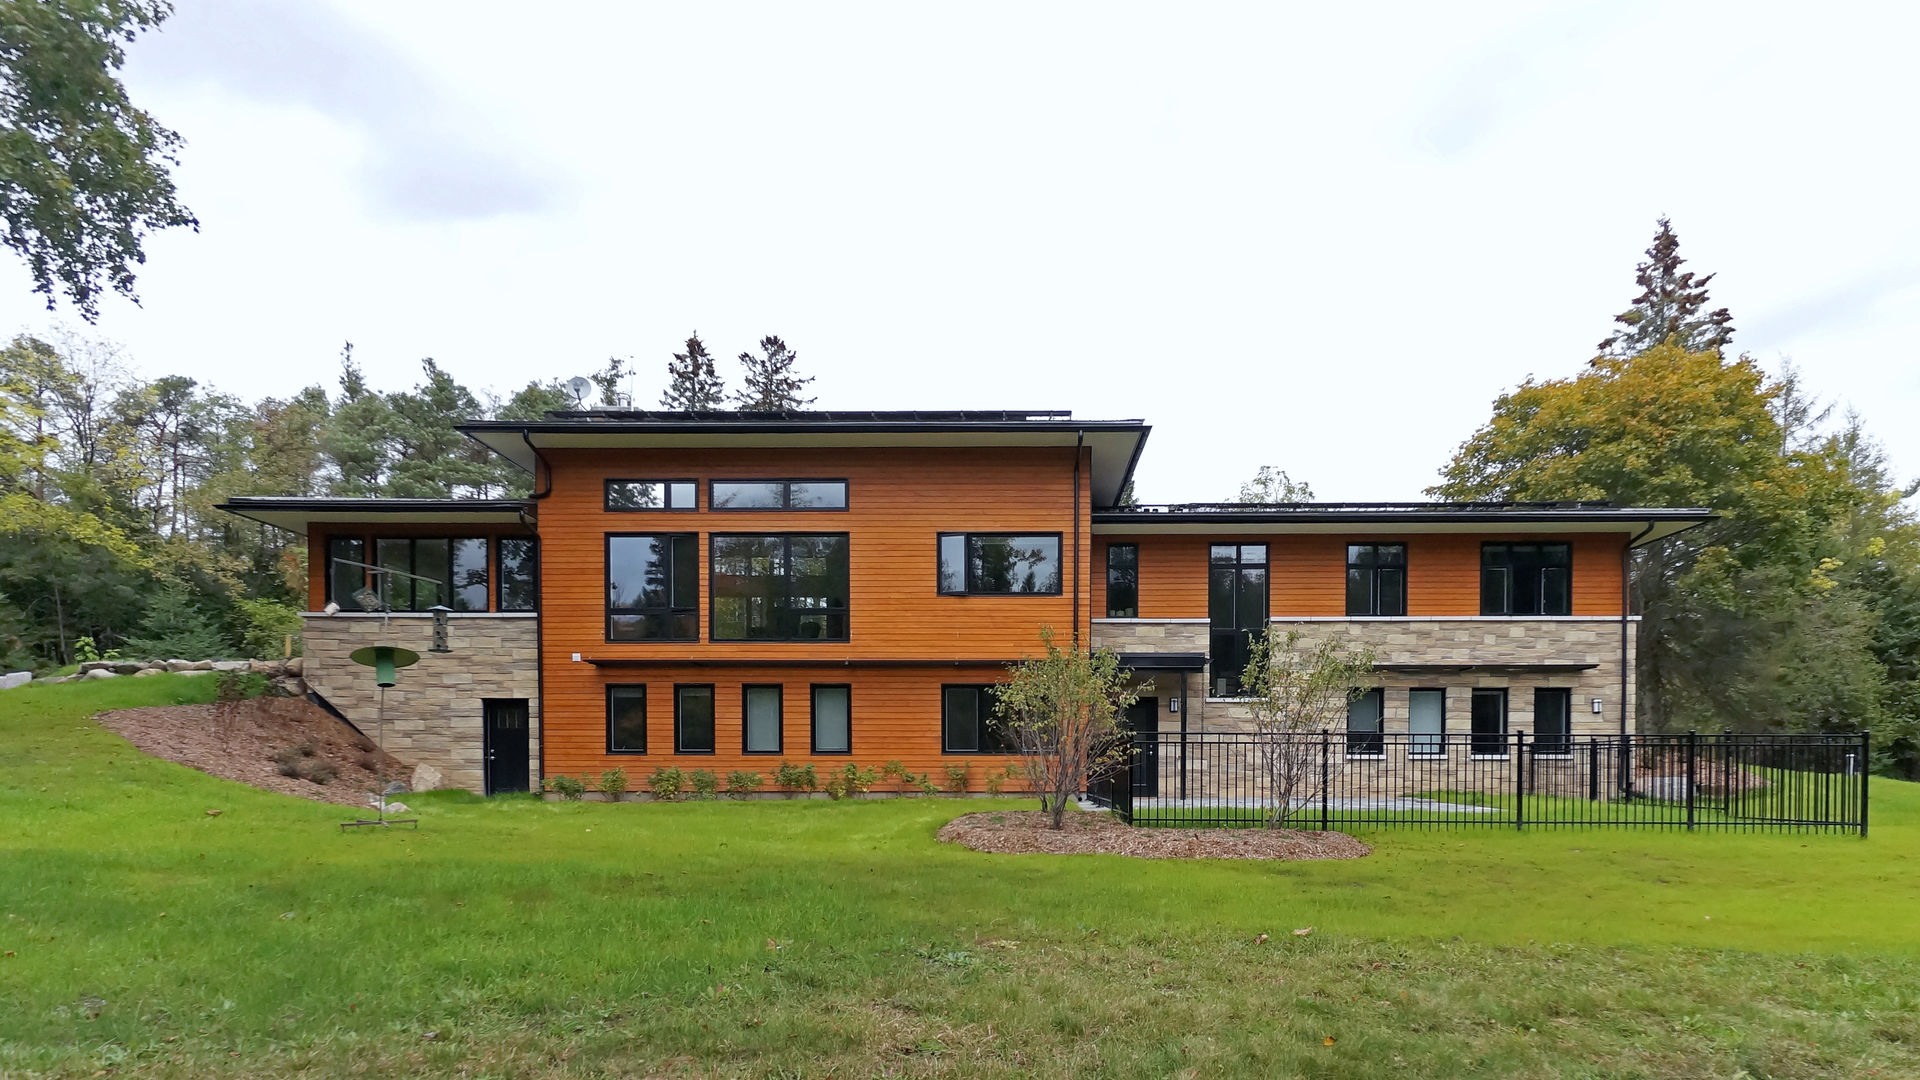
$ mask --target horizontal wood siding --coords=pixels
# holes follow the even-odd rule
[[[1573,544],[1573,615],[1616,616],[1621,612],[1621,553],[1627,539],[1625,534],[1528,535],[1491,532],[1485,534],[1221,535],[1101,534],[1093,556],[1103,583],[1107,544],[1119,542],[1139,544],[1139,618],[1207,618],[1207,567],[1209,546],[1218,543],[1266,543],[1269,549],[1271,614],[1276,617],[1336,617],[1345,615],[1345,548],[1349,542],[1402,542],[1408,546],[1408,614],[1415,616],[1478,615],[1480,611],[1479,572],[1481,543],[1489,541],[1565,541]],[[1099,615],[1105,612],[1101,593]]]
[[[628,761],[605,753],[605,685],[643,681],[649,686],[650,746],[670,748],[674,681],[716,685],[720,752],[693,767],[753,767],[739,752],[740,685],[770,681],[784,685],[789,759],[807,759],[807,685],[815,682],[853,685],[855,760],[871,765],[898,757],[917,771],[939,771],[940,684],[992,682],[1004,676],[996,669],[845,667],[846,660],[1009,661],[1039,650],[1043,623],[1070,639],[1073,626],[1073,450],[1061,448],[903,449],[808,449],[552,451],[553,491],[538,507],[542,555],[542,618],[547,774],[596,772]],[[713,533],[844,532],[850,536],[849,642],[709,642],[709,535]],[[609,643],[604,624],[605,534],[671,532],[700,534],[700,642]],[[940,532],[1024,530],[1062,534],[1063,582],[1060,596],[954,597],[937,594],[937,537]],[[845,479],[849,484],[849,511],[709,511],[708,480],[751,477]],[[700,480],[699,510],[607,513],[603,504],[605,479],[689,479]],[[619,669],[572,662],[574,652],[590,658],[821,662],[822,667]],[[1080,510],[1083,590],[1078,622],[1086,634],[1092,596],[1090,498],[1083,461]],[[848,760],[831,754],[817,759],[823,767]]]

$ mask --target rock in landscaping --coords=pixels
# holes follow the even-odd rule
[[[307,687],[303,680],[297,677],[286,676],[272,679],[269,688],[269,692],[272,696],[283,697],[304,697],[307,692]]]
[[[0,675],[0,690],[11,689],[26,685],[34,679],[31,671],[21,671]]]
[[[410,812],[410,807],[401,802],[393,801],[385,803],[385,812],[390,813],[401,814]]]
[[[96,668],[85,673],[83,678],[89,680],[107,679],[116,677],[116,672],[105,668]]]
[[[249,662],[249,669],[254,673],[276,676],[283,673],[285,667],[280,662],[274,661],[253,660]]]
[[[302,657],[294,657],[284,662],[283,666],[286,674],[294,676],[303,676],[304,672],[304,661]]]
[[[77,673],[84,676],[97,669],[111,669],[114,663],[113,661],[88,661],[78,665]]]
[[[110,669],[114,674],[123,676],[132,675],[145,668],[144,664],[139,662],[117,661],[112,663]]]
[[[166,670],[173,672],[179,672],[195,670],[195,662],[176,659],[166,661],[165,666]]]
[[[224,672],[245,671],[249,670],[249,661],[239,660],[241,661],[215,661],[210,663],[210,669],[217,672]]]
[[[141,677],[157,675],[166,673],[164,668],[144,668],[134,673],[134,677]]]
[[[439,770],[429,765],[422,764],[416,767],[411,777],[411,788],[415,791],[425,791],[438,790],[445,780]]]
[[[386,795],[390,795],[410,793],[410,788],[406,782],[396,780],[388,783],[385,787],[384,791]]]

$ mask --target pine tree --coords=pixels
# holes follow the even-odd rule
[[[609,407],[631,406],[630,401],[624,400],[620,390],[621,383],[632,372],[627,358],[609,357],[605,367],[587,378],[600,390],[600,404]],[[558,408],[570,408],[570,404]]]
[[[1734,334],[1729,311],[1724,307],[1702,315],[1709,301],[1708,286],[1716,275],[1710,274],[1698,278],[1691,272],[1682,273],[1679,268],[1685,260],[1678,255],[1678,240],[1668,218],[1659,218],[1653,245],[1646,250],[1647,260],[1637,266],[1636,280],[1642,291],[1632,302],[1633,306],[1614,318],[1622,327],[1600,343],[1601,357],[1622,358],[1638,355],[1672,338],[1683,351],[1696,353],[1723,350]]]
[[[743,388],[734,392],[733,399],[738,410],[753,412],[782,412],[802,409],[814,402],[812,397],[800,398],[801,392],[813,381],[813,377],[797,377],[792,369],[798,355],[777,336],[768,335],[758,343],[763,355],[756,356],[750,352],[740,353],[739,360],[743,369]]]
[[[686,353],[674,353],[668,367],[668,386],[661,399],[661,405],[667,409],[681,411],[710,411],[722,407],[725,394],[724,385],[715,368],[714,360],[696,333],[686,340]]]

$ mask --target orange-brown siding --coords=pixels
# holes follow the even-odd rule
[[[1480,547],[1484,541],[1567,541],[1573,545],[1572,615],[1617,616],[1621,611],[1621,555],[1627,536],[1589,533],[1547,536],[1491,533],[1481,534],[1260,535],[1256,534],[1101,534],[1094,556],[1103,583],[1107,544],[1118,542],[1139,544],[1139,610],[1140,618],[1207,618],[1207,566],[1211,543],[1267,543],[1270,569],[1270,614],[1275,617],[1335,617],[1345,615],[1345,548],[1349,542],[1404,542],[1408,549],[1408,614],[1414,616],[1478,615],[1480,611]],[[1102,591],[1099,614],[1105,615],[1105,599]]]

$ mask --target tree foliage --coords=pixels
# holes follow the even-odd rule
[[[1252,478],[1241,484],[1236,501],[1243,503],[1262,504],[1282,504],[1311,502],[1315,498],[1313,490],[1307,482],[1293,480],[1286,470],[1263,464]]]
[[[1067,802],[1119,765],[1128,749],[1119,736],[1119,716],[1139,698],[1116,654],[1108,650],[1058,645],[1050,625],[1041,629],[1044,655],[1026,658],[1012,667],[1012,678],[995,689],[995,715],[991,722],[1018,754],[1030,789],[1040,794],[1052,829],[1062,829]]]
[[[1347,705],[1374,677],[1374,653],[1365,645],[1352,645],[1332,635],[1310,639],[1298,630],[1283,634],[1259,633],[1252,640],[1240,691],[1255,722],[1257,767],[1266,786],[1265,824],[1270,828],[1282,828],[1319,793],[1321,761],[1327,750],[1327,736],[1345,719]]]
[[[1636,282],[1641,290],[1627,310],[1614,317],[1620,327],[1599,344],[1602,358],[1628,358],[1670,341],[1690,352],[1719,352],[1727,346],[1734,333],[1728,308],[1706,311],[1709,301],[1708,286],[1715,274],[1700,276],[1679,270],[1684,261],[1678,254],[1679,241],[1667,217],[1659,218],[1653,243],[1646,251],[1647,260],[1637,266]]]
[[[782,412],[800,410],[813,403],[814,398],[801,396],[814,377],[799,377],[793,369],[798,355],[778,336],[768,335],[759,341],[760,355],[743,351],[738,358],[743,370],[743,386],[733,393],[734,404],[740,411],[759,412]]]
[[[722,407],[725,397],[724,383],[716,371],[714,360],[696,333],[687,339],[684,353],[674,353],[668,365],[668,383],[661,399],[661,405],[667,409],[692,412],[716,410]]]
[[[0,0],[0,219],[6,223],[5,243],[26,261],[36,289],[53,307],[56,288],[64,292],[87,321],[97,319],[100,296],[108,289],[136,299],[134,267],[144,262],[143,237],[158,229],[199,224],[178,199],[168,167],[175,164],[182,139],[132,103],[117,74],[125,61],[124,47],[172,13],[165,0]]]

